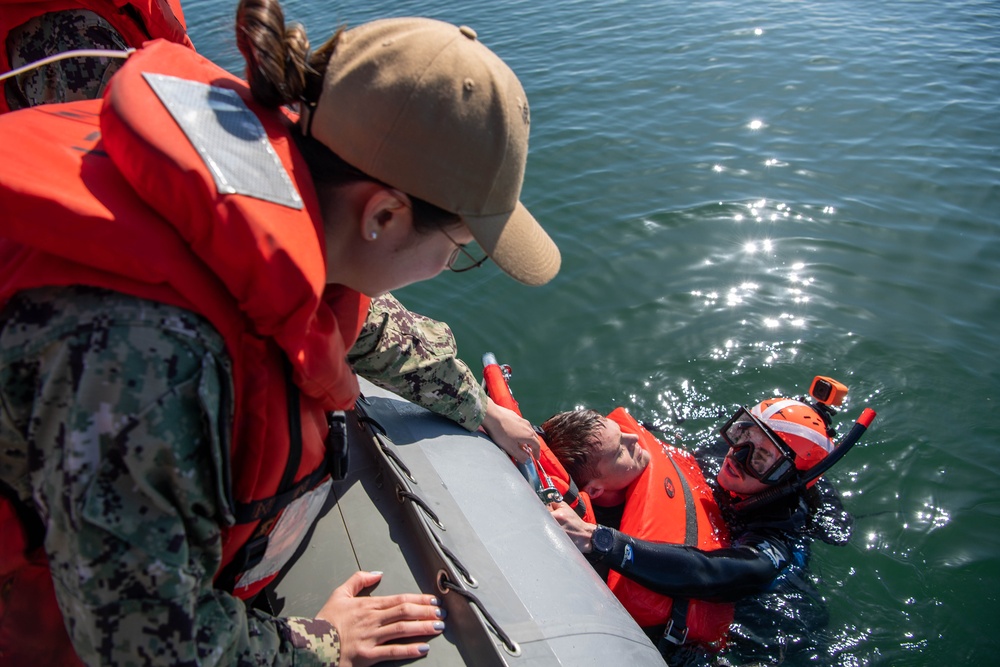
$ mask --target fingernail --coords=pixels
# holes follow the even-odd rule
[[[433,626],[434,630],[442,631],[445,627],[445,625],[443,621],[434,621]]]
[[[432,597],[430,601],[430,604],[435,606],[439,606],[440,605],[440,601],[436,597]]]
[[[418,646],[418,650],[421,654],[425,654],[429,652],[430,646],[427,644],[422,644]]]
[[[382,576],[384,572],[380,571],[370,571],[370,574],[378,576]]]
[[[447,610],[443,609],[444,608],[440,608],[436,610],[436,615],[437,617],[442,619],[446,617],[447,615]]]

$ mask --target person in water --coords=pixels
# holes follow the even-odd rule
[[[807,602],[817,597],[804,574],[812,539],[845,545],[850,536],[851,519],[828,484],[817,485],[809,473],[834,451],[830,418],[834,411],[821,403],[778,398],[763,401],[750,409],[740,408],[719,432],[728,450],[718,471],[714,496],[698,498],[697,484],[705,481],[699,467],[684,467],[676,449],[661,446],[675,464],[667,470],[687,470],[683,493],[704,504],[717,504],[725,526],[714,529],[730,536],[710,548],[652,540],[617,530],[633,507],[633,493],[672,495],[677,485],[668,482],[669,476],[638,485],[653,460],[662,455],[651,437],[639,442],[643,429],[633,422],[605,417],[590,409],[558,413],[543,424],[544,439],[577,484],[591,498],[597,523],[588,523],[564,503],[550,505],[552,515],[605,579],[618,576],[668,598],[668,616],[645,628],[669,660],[688,661],[692,653],[716,649],[727,640],[723,637],[711,647],[693,645],[687,640],[691,622],[685,615],[689,601],[737,602],[764,592],[784,591]],[[667,515],[654,503],[650,521],[663,521]],[[806,612],[796,616],[823,619],[823,613]]]
[[[427,19],[387,19],[340,32],[313,52],[302,28],[286,28],[277,2],[243,0],[237,14],[237,42],[246,60],[249,87],[178,43],[160,42],[134,53],[117,73],[105,99],[26,109],[0,117],[3,136],[19,138],[0,147],[0,424],[0,518],[4,537],[0,560],[0,646],[6,659],[33,664],[365,664],[424,656],[430,645],[414,639],[441,633],[443,612],[431,595],[361,596],[381,579],[378,572],[359,572],[335,590],[314,619],[277,617],[252,608],[252,598],[279,574],[313,523],[330,487],[330,411],[352,408],[359,389],[347,357],[369,308],[369,299],[458,265],[474,239],[503,271],[525,284],[544,284],[559,271],[559,251],[519,200],[527,151],[529,116],[526,96],[514,73],[467,28]],[[197,150],[178,125],[191,120],[235,122]],[[294,126],[280,109],[299,102],[303,112]],[[223,190],[208,163],[226,173]],[[184,129],[196,133],[220,130],[195,124]]]

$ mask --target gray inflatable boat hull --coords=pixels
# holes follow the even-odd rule
[[[467,432],[451,422],[362,379],[362,397],[354,414],[348,412],[349,471],[345,480],[336,482],[323,514],[289,570],[274,587],[274,608],[284,615],[314,616],[334,589],[358,569],[383,571],[385,576],[374,593],[426,592],[438,595],[448,612],[445,633],[430,640],[430,654],[415,663],[425,667],[463,665],[663,665],[659,653],[551,517],[509,458],[483,434]]]

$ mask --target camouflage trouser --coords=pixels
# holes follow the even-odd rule
[[[12,29],[5,45],[12,70],[54,54],[79,49],[123,50],[128,47],[123,37],[105,20],[93,12],[86,10],[68,10],[44,14]],[[87,57],[73,57],[30,70],[6,81],[4,86],[7,103],[11,111],[36,105],[97,98],[102,95],[108,81],[124,61],[117,58]]]

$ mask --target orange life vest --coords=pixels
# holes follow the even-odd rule
[[[100,287],[189,309],[206,317],[222,335],[233,364],[234,416],[231,426],[230,475],[236,523],[222,530],[224,587],[247,599],[276,577],[282,561],[268,562],[267,535],[284,506],[309,496],[327,477],[327,411],[351,408],[360,388],[345,358],[367,314],[368,298],[348,289],[327,287],[322,221],[309,171],[290,140],[294,127],[283,113],[264,110],[253,102],[246,84],[183,46],[159,40],[132,55],[113,80],[106,100],[42,106],[0,116],[0,261],[0,308],[13,294],[32,287],[79,284]],[[216,92],[231,92],[260,120],[268,144],[301,201],[298,207],[218,191],[211,172],[144,76],[156,73],[211,85]],[[52,644],[56,638],[37,635],[37,618],[55,606],[50,577],[37,577],[39,562],[47,575],[44,553],[18,551],[13,537],[0,551],[0,589],[18,591],[19,598],[0,597],[0,651],[28,647],[33,636]],[[37,610],[35,615],[13,613],[23,609]],[[304,534],[310,525],[293,527]],[[14,516],[8,507],[0,518]]]
[[[642,540],[690,546],[711,550],[729,546],[728,530],[712,493],[697,462],[690,453],[660,442],[620,406],[607,416],[625,432],[637,435],[641,444],[650,454],[650,462],[644,472],[628,489],[620,531]],[[608,586],[641,627],[654,627],[674,621],[685,626],[680,633],[687,641],[711,645],[722,645],[733,619],[733,606],[729,603],[715,603],[699,600],[674,601],[671,597],[656,593],[612,571],[608,579]],[[596,523],[590,498],[586,492],[571,493],[577,489],[565,468],[540,436],[541,450],[538,464],[542,469],[540,476],[546,475],[563,495],[570,494],[573,508],[589,523]],[[521,414],[500,366],[492,362],[484,368],[484,384],[488,395],[498,404]]]
[[[607,416],[620,426],[623,432],[638,435],[640,444],[650,453],[650,462],[640,477],[626,490],[626,500],[620,529],[623,533],[647,541],[691,546],[711,550],[729,546],[729,534],[714,497],[697,462],[689,452],[660,442],[620,406]],[[670,621],[677,602],[669,597],[653,592],[612,570],[608,578],[608,585],[639,625],[645,627],[661,625]],[[723,642],[733,618],[733,604],[689,600],[686,612],[687,641],[709,644]]]
[[[186,23],[179,0],[0,0],[0,69],[0,74],[11,70],[6,44],[7,36],[11,30],[38,16],[48,13],[69,10],[89,10],[102,17],[118,31],[129,46],[135,48],[152,39],[162,38],[194,49],[186,30]],[[0,114],[10,111],[3,88],[6,81],[0,83]]]

